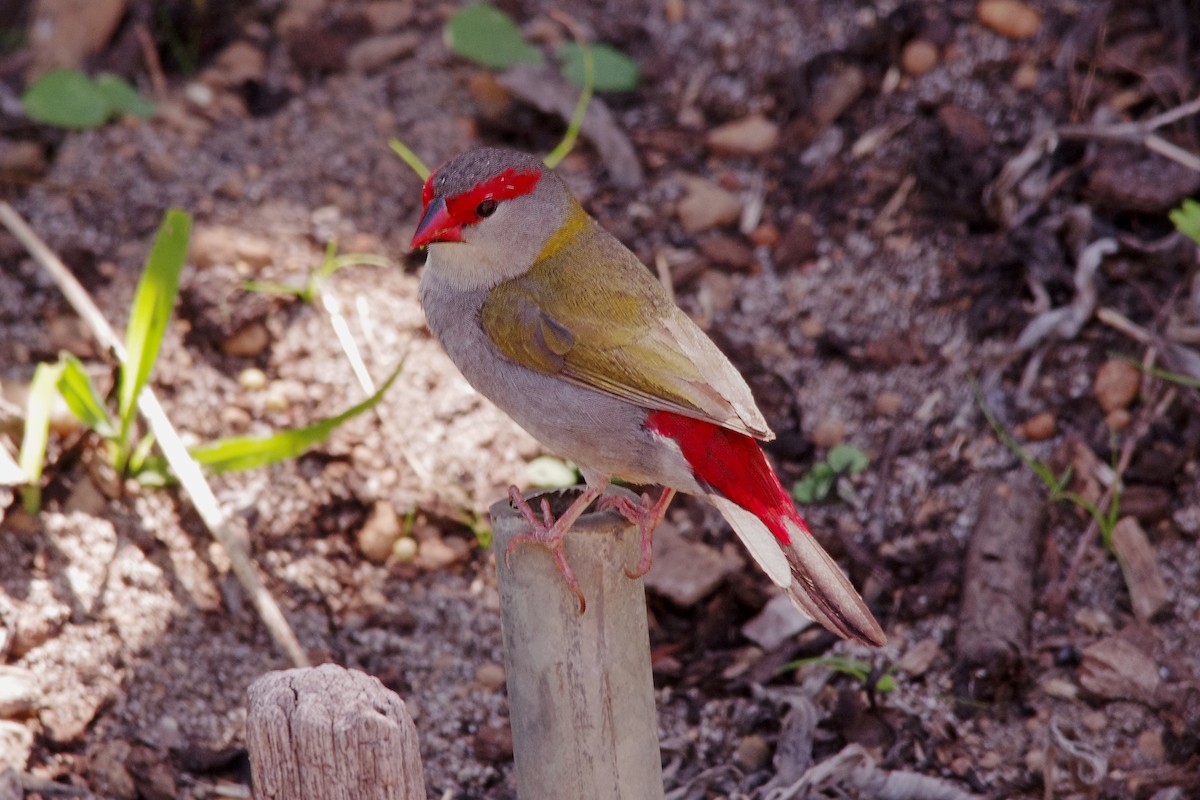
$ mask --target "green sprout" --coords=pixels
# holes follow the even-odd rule
[[[797,501],[803,504],[811,504],[826,501],[841,475],[855,475],[864,471],[870,463],[870,457],[862,450],[851,445],[839,444],[829,450],[825,461],[815,464],[811,470],[793,485],[792,494]]]

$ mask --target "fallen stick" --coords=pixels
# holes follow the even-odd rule
[[[278,646],[294,665],[302,667],[310,665],[307,656],[279,607],[258,574],[242,538],[236,534],[228,518],[221,509],[197,462],[191,457],[151,388],[145,385],[138,398],[138,409],[150,427],[165,458],[211,534],[227,553],[234,572],[256,609],[264,625]],[[0,220],[55,281],[71,306],[90,328],[102,348],[111,352],[123,363],[128,359],[124,346],[86,290],[63,263],[7,202],[0,201]]]

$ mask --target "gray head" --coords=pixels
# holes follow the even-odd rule
[[[498,148],[481,148],[463,154],[440,166],[427,180],[422,193],[423,215],[412,240],[412,247],[428,246],[427,268],[447,271],[443,277],[464,289],[493,285],[528,271],[550,236],[559,229],[577,204],[560,178],[538,159],[526,153]]]

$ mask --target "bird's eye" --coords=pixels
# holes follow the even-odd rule
[[[498,206],[498,202],[492,199],[488,199],[481,202],[475,210],[475,213],[478,218],[485,218],[491,216],[496,210]]]

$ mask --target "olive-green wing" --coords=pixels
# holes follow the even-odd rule
[[[498,349],[516,363],[637,404],[700,418],[761,439],[774,438],[743,379],[707,336],[678,309],[646,269],[619,242],[591,239],[587,248],[570,248],[538,263],[529,273],[495,286],[481,310],[482,327]],[[603,272],[563,260],[568,257],[579,259],[582,250],[606,265]]]

